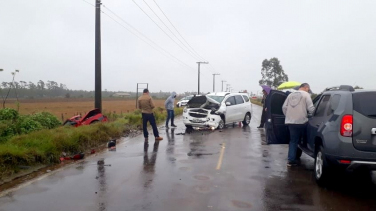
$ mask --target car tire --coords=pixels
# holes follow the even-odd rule
[[[225,124],[224,120],[222,119],[221,119],[218,124],[217,130],[218,129],[220,130],[224,128]]]
[[[302,155],[302,151],[298,146],[296,153],[296,159],[300,159]]]
[[[329,165],[327,161],[326,160],[325,155],[323,151],[323,147],[321,146],[319,146],[315,153],[314,172],[314,176],[316,181],[318,185],[322,186],[326,184],[327,183],[330,172],[329,171]]]
[[[243,125],[249,125],[251,120],[251,116],[248,112],[245,116],[243,122],[242,120]]]

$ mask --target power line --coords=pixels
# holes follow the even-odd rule
[[[94,7],[95,7],[95,5],[85,0],[81,0]]]
[[[101,12],[111,19],[128,31],[147,44],[159,52],[165,55],[167,54],[174,59],[179,63],[185,66],[195,70],[194,68],[188,65],[179,59],[174,56],[166,50],[161,47],[151,40],[144,35],[128,23],[111,11],[106,7],[105,8],[114,14],[120,19],[124,22],[129,26],[142,35],[145,39],[141,38],[140,36],[133,32],[123,25],[118,21],[103,11]],[[152,44],[148,43],[151,42],[156,46],[151,45]],[[144,40],[147,39],[149,42],[148,42],[146,41]],[[157,46],[158,48],[154,47]]]
[[[157,25],[157,27],[163,31],[166,36],[167,36],[175,43],[183,50],[193,58],[196,60],[198,58],[196,58],[189,52],[182,47],[181,46],[181,45],[174,40],[168,33],[159,26],[160,25],[156,23],[142,8],[133,0],[132,0],[141,11],[156,25]]]
[[[149,43],[139,36],[127,28],[112,17],[106,13],[102,10],[101,11],[101,12],[114,21],[122,27],[124,28],[132,34],[150,46],[167,57],[169,56],[176,60],[175,62],[194,70],[196,69],[188,65],[179,59],[174,56],[166,50],[161,47],[153,41],[147,37],[142,33],[139,31],[134,27],[128,23],[115,13],[104,5],[102,5],[102,6],[121,20],[134,30],[140,34],[146,39],[150,42],[158,47],[159,48],[157,48]],[[81,0],[88,4],[94,7],[96,6],[92,4],[91,3],[84,0]]]
[[[197,58],[194,59],[201,60],[201,58],[197,57],[192,50],[189,49],[175,34],[165,23],[158,15],[150,6],[145,0],[143,0],[143,1],[153,13],[162,23],[171,33],[190,53],[193,53],[191,54]]]
[[[154,2],[157,6],[164,16],[169,22],[177,32],[180,36],[187,44],[202,60],[207,60],[205,59],[196,52],[195,50],[186,40],[177,29],[170,20],[164,12],[160,7],[155,0],[153,0]]]

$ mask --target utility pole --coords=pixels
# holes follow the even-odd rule
[[[227,81],[222,80],[222,90],[221,90],[223,93],[223,83]]]
[[[217,75],[221,75],[219,74],[214,73],[213,75],[212,73],[213,77],[213,92],[215,92],[215,76]]]
[[[101,9],[100,11],[101,0],[96,0],[95,25],[95,108],[98,108],[101,112],[102,110],[102,98],[101,93],[102,95],[101,84],[101,34],[100,21],[100,17]]]
[[[195,62],[198,63],[198,96],[200,93],[200,65],[201,63],[204,64],[209,64],[209,62],[199,62]]]

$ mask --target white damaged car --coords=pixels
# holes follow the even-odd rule
[[[216,93],[211,93],[207,95],[194,97],[189,101],[184,109],[183,116],[183,122],[187,128],[198,127],[200,128],[205,127],[213,129],[222,129],[227,124],[242,122],[244,126],[245,125],[249,125],[251,118],[251,111],[252,107],[247,93],[238,93],[220,92]]]

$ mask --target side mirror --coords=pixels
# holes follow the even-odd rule
[[[230,102],[226,102],[226,106],[231,106],[231,103]]]

